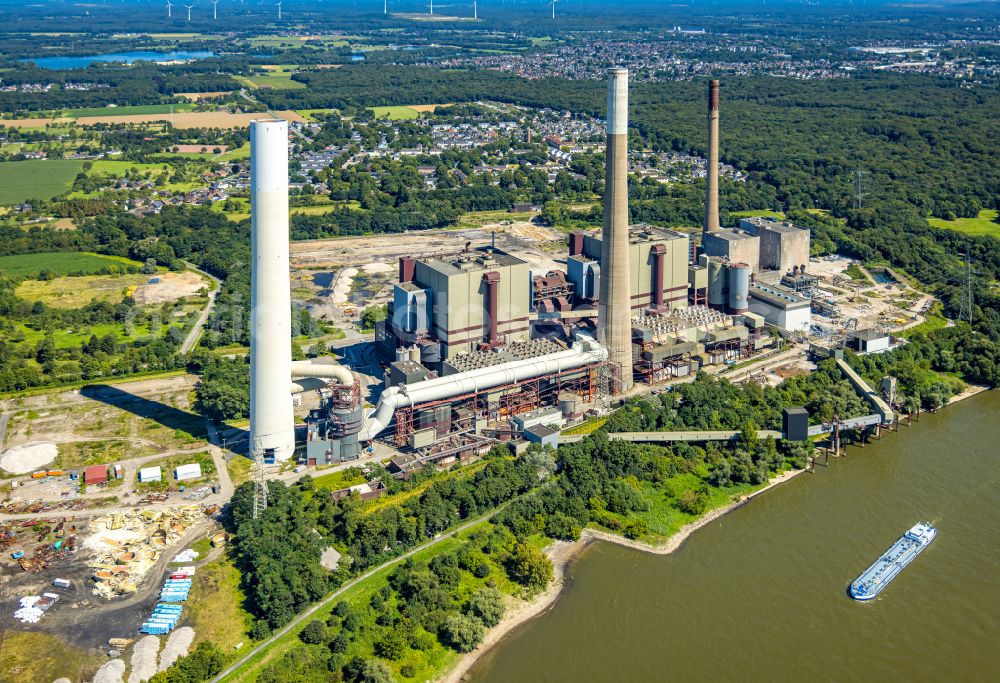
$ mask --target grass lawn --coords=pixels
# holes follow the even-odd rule
[[[0,162],[0,205],[11,205],[33,199],[47,200],[68,191],[77,175],[82,171],[83,160],[35,160]]]
[[[156,452],[149,446],[141,445],[132,446],[126,441],[99,441],[64,443],[58,444],[59,454],[53,464],[53,468],[62,469],[79,469],[90,465],[105,464],[111,464],[126,459],[140,457]]]
[[[498,210],[496,211],[476,211],[468,212],[459,217],[455,229],[468,229],[479,228],[491,223],[500,223],[506,220],[519,222],[529,220],[534,214],[513,214],[504,210]]]
[[[195,628],[195,643],[208,640],[217,645],[225,652],[234,652],[234,646],[242,642],[247,647],[251,642],[247,634],[252,618],[243,608],[245,597],[240,587],[240,573],[225,556],[220,559],[199,567],[193,579],[192,590],[186,605],[184,624]]]
[[[976,218],[960,218],[950,221],[932,217],[927,219],[931,227],[956,230],[971,235],[990,235],[1000,237],[1000,222],[998,222],[998,211],[994,209],[982,209]]]
[[[367,481],[359,469],[353,467],[325,474],[320,474],[314,477],[314,484],[316,489],[325,489],[333,491],[338,490],[365,483]]]
[[[250,147],[248,142],[242,146],[228,151],[219,157],[219,159],[228,161],[237,160],[248,159],[250,155]]]
[[[68,645],[65,638],[39,632],[10,630],[5,633],[0,643],[0,672],[0,681],[50,681],[59,678],[66,678],[70,680],[90,680],[97,669],[108,658],[90,654],[85,650]]]
[[[0,271],[14,278],[36,275],[42,271],[47,270],[62,276],[74,273],[90,275],[97,274],[104,268],[116,268],[124,270],[123,266],[142,267],[141,263],[127,258],[101,255],[88,252],[44,252],[40,253],[9,256],[0,256]]]
[[[249,458],[241,455],[235,455],[227,461],[227,470],[234,485],[237,486],[249,480],[253,463]]]
[[[19,284],[15,291],[18,297],[29,302],[42,301],[46,304],[58,308],[72,309],[81,307],[89,303],[93,299],[118,303],[124,299],[129,288],[138,286],[146,282],[150,276],[141,274],[125,274],[121,275],[92,275],[68,278],[61,277],[51,280],[27,280]]]
[[[207,451],[179,454],[144,463],[142,467],[153,467],[158,466],[162,468],[162,481],[145,484],[137,484],[137,490],[162,490],[173,484],[184,485],[188,487],[201,485],[207,479],[212,477],[216,471],[213,459]],[[174,469],[180,465],[197,463],[201,465],[202,477],[178,482],[174,480]]]
[[[927,334],[939,329],[947,327],[948,322],[943,313],[943,305],[939,302],[934,302],[925,317],[925,321],[913,327],[903,331],[898,335],[904,338],[908,338],[918,333]]]
[[[151,330],[148,324],[133,325],[129,328],[117,323],[102,323],[71,329],[52,331],[54,343],[57,349],[79,348],[88,341],[92,335],[102,337],[110,333],[115,334],[120,342],[131,342],[161,336],[170,326],[165,324],[158,330]],[[47,331],[29,328],[22,323],[16,323],[16,329],[28,343],[34,344],[46,337]]]
[[[707,504],[702,515],[691,515],[675,507],[674,502],[685,491],[698,489],[704,484],[700,478],[692,474],[683,474],[672,478],[663,484],[655,485],[643,481],[638,490],[641,496],[649,505],[649,510],[630,514],[628,518],[641,519],[647,524],[649,532],[643,540],[652,543],[661,543],[674,534],[682,527],[714,509],[731,503],[735,496],[745,495],[761,487],[748,484],[738,484],[717,488],[711,485],[707,489]]]

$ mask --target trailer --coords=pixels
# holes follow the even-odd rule
[[[53,579],[52,584],[54,586],[65,589],[70,589],[71,585],[70,581],[62,578]]]

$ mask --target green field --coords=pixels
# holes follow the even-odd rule
[[[140,324],[132,325],[127,328],[124,324],[112,323],[100,323],[71,330],[54,330],[52,334],[54,343],[57,349],[79,348],[89,341],[91,336],[103,337],[108,334],[115,334],[119,342],[128,343],[151,338],[161,335],[168,329],[170,325],[162,325],[155,335],[148,324]],[[23,336],[24,340],[31,344],[35,344],[46,337],[46,331],[32,329],[18,322],[16,326],[17,333]]]
[[[324,116],[337,110],[331,109],[302,109],[300,110],[295,110],[298,114],[309,120],[318,120],[317,115]]]
[[[325,474],[320,474],[314,477],[314,484],[317,489],[339,490],[353,486],[365,483],[366,480],[359,469],[353,467]]]
[[[407,106],[380,106],[369,108],[373,113],[376,118],[387,118],[391,120],[409,120],[419,118],[419,112]]]
[[[101,255],[88,252],[45,252],[41,253],[7,256],[0,256],[0,271],[12,277],[29,277],[34,276],[45,270],[64,276],[70,273],[88,275],[100,273],[104,268],[114,269],[124,271],[131,267],[138,268],[144,265],[136,261],[122,257]]]
[[[92,168],[93,172],[108,175],[122,176],[126,173],[134,170],[139,172],[152,171],[162,171],[170,167],[165,164],[151,164],[120,160],[94,160]]]
[[[306,87],[304,83],[292,80],[291,77],[294,72],[295,67],[290,65],[284,65],[276,69],[267,71],[263,73],[256,73],[250,77],[234,76],[234,79],[254,89],[262,88],[277,89],[301,89]]]
[[[951,221],[932,217],[928,219],[929,224],[936,228],[956,230],[971,235],[987,235],[1000,236],[1000,222],[998,222],[998,211],[994,209],[982,209],[976,218],[961,218]]]
[[[194,111],[194,103],[176,103],[169,104],[125,106],[109,107],[77,108],[60,110],[59,114],[65,117],[77,118],[81,117],[130,115],[147,114],[163,114],[173,112],[177,113],[190,111]]]
[[[32,199],[50,199],[69,190],[77,174],[81,172],[84,161],[77,160],[25,160],[27,161],[0,162],[0,205],[12,205]]]

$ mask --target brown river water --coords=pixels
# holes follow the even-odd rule
[[[989,392],[967,399],[861,448],[851,447],[848,456],[793,479],[695,533],[675,554],[661,557],[599,541],[587,547],[569,570],[569,585],[552,609],[513,632],[476,664],[467,678],[475,683],[627,681],[907,682],[1000,681],[1000,392]],[[940,530],[935,541],[872,602],[856,603],[845,593],[849,583],[917,521],[930,521]]]

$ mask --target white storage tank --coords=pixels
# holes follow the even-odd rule
[[[199,478],[202,474],[200,464],[196,463],[187,464],[178,466],[174,471],[174,477],[177,481],[181,481]]]
[[[138,473],[138,481],[141,483],[156,482],[162,481],[162,471],[160,466],[152,466],[150,467],[141,468]]]

